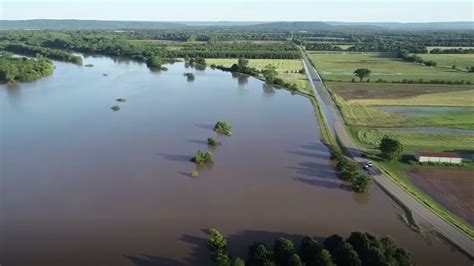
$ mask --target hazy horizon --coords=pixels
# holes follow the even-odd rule
[[[356,1],[300,0],[296,1],[282,0],[229,0],[225,1],[209,0],[203,0],[198,2],[189,0],[165,0],[161,1],[141,0],[134,1],[128,0],[111,1],[107,0],[69,0],[5,0],[0,3],[0,20],[60,19],[132,21],[179,22],[248,22],[299,21],[348,22],[368,22],[372,23],[389,22],[414,23],[433,22],[474,22],[474,8],[472,2],[463,0],[456,1],[420,0],[413,2],[406,0],[389,0]]]

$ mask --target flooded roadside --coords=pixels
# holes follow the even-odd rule
[[[261,81],[251,78],[244,79],[216,70],[195,70],[178,63],[170,66],[168,71],[151,72],[144,65],[128,61],[114,61],[108,58],[97,57],[84,60],[85,64],[94,64],[92,68],[57,62],[54,74],[39,81],[10,88],[0,85],[2,158],[0,210],[0,263],[7,265],[142,265],[146,263],[204,265],[209,263],[203,231],[214,226],[229,237],[229,246],[233,254],[245,255],[248,244],[254,240],[272,240],[283,233],[295,238],[305,234],[321,237],[336,233],[345,236],[354,230],[367,231],[380,236],[390,235],[412,253],[419,265],[449,264],[456,265],[470,265],[469,259],[443,242],[436,240],[428,242],[398,220],[396,204],[377,187],[373,186],[368,196],[352,193],[336,177],[326,148],[320,141],[312,107],[307,99],[282,90],[270,90]],[[196,166],[189,161],[197,149],[206,150],[207,137],[216,137],[223,143],[214,150],[215,162],[213,166],[199,169],[199,178],[189,176]],[[228,120],[233,127],[233,137],[217,137],[211,129],[217,120]],[[109,109],[120,96],[128,99],[117,113]],[[183,78],[183,72],[193,72],[196,77],[192,83]]]

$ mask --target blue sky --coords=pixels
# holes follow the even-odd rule
[[[56,19],[87,19],[120,20],[175,21],[372,21],[422,22],[439,21],[474,21],[474,1],[468,0],[456,0],[452,1],[442,0],[345,0],[206,0],[65,0],[0,0],[0,19],[35,19],[39,18]]]

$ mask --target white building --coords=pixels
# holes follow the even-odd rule
[[[462,162],[462,158],[460,154],[459,153],[451,152],[417,152],[415,155],[416,159],[420,162],[424,162],[445,163],[450,163],[459,164]]]

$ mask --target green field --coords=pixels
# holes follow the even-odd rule
[[[404,146],[406,151],[432,150],[433,151],[462,150],[474,150],[474,134],[456,134],[433,132],[419,132],[399,130],[393,130],[380,128],[350,127],[351,134],[361,146],[368,148],[373,148],[378,147],[381,139],[384,135],[395,136]]]
[[[378,127],[448,127],[466,129],[474,129],[474,86],[433,85],[425,84],[369,84],[332,82],[326,85],[333,92],[333,96],[347,124],[353,126]]]
[[[334,81],[351,81],[353,77],[353,71],[358,68],[369,68],[372,72],[369,78],[372,82],[381,79],[388,81],[417,80],[422,79],[425,81],[433,80],[460,81],[462,80],[474,82],[474,75],[471,73],[464,72],[448,68],[434,67],[428,67],[417,64],[404,61],[395,57],[390,53],[349,53],[339,52],[323,53],[313,52],[308,54],[313,63],[316,67],[323,79]]]
[[[423,58],[425,60],[430,60],[436,62],[438,67],[442,67],[451,68],[455,64],[456,68],[462,71],[466,71],[466,67],[469,67],[474,66],[474,54],[419,54],[419,56]]]

